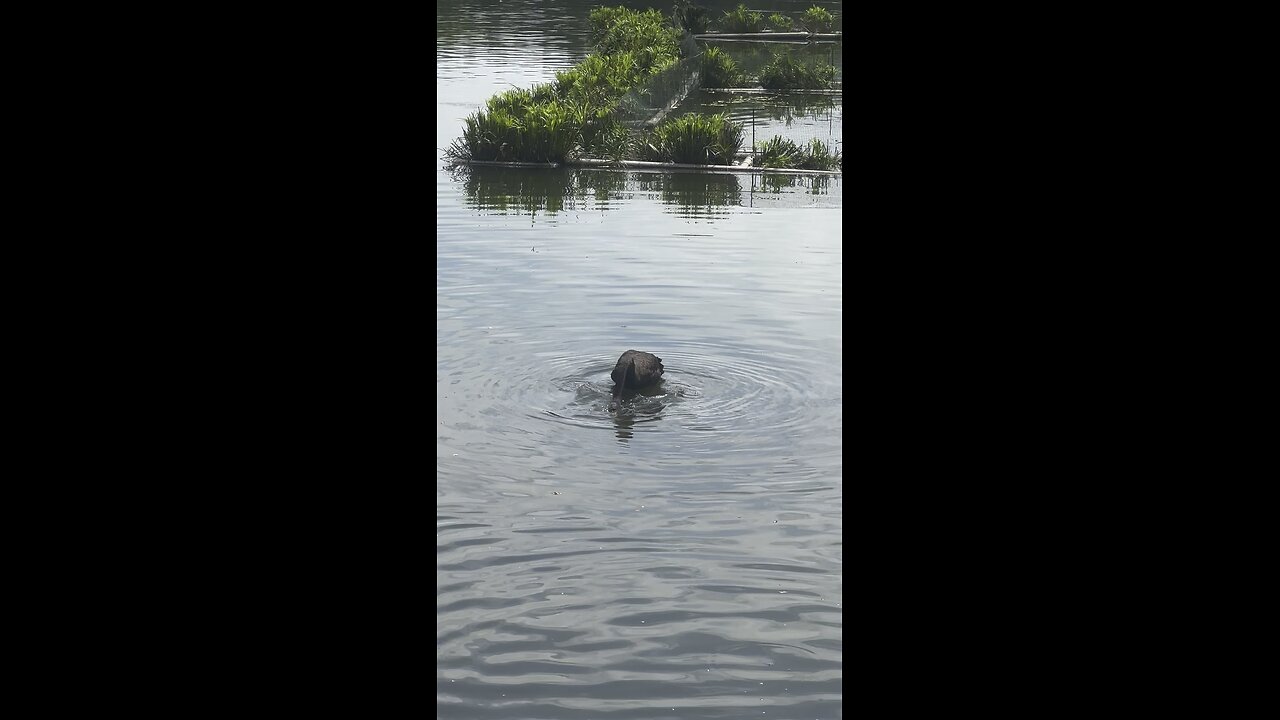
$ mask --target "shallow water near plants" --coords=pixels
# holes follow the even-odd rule
[[[841,179],[796,176],[483,167],[444,170],[443,151],[461,131],[463,118],[499,90],[547,81],[588,54],[586,13],[599,3],[440,3],[437,51],[437,462],[437,714],[443,718],[834,718],[842,716],[842,312]],[[627,348],[661,356],[667,372],[659,384],[626,397],[618,414],[608,412],[613,364]]]

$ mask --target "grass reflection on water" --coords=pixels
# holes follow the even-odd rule
[[[675,215],[693,218],[717,214],[718,208],[751,206],[751,194],[786,194],[801,189],[808,195],[828,195],[832,188],[832,176],[763,173],[758,175],[723,173],[626,171],[595,169],[459,166],[452,171],[454,179],[461,181],[467,206],[478,211],[523,215],[554,214],[589,207],[605,212],[636,193],[654,194]]]

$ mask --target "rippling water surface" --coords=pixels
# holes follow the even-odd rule
[[[483,168],[444,170],[441,152],[461,131],[462,119],[502,88],[548,80],[586,55],[586,3],[440,3],[437,54],[437,711],[443,718],[834,718],[842,715],[842,320],[840,178]],[[626,398],[618,414],[608,412],[613,362],[631,348],[656,353],[667,368],[662,383]]]

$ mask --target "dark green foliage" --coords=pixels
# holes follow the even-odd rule
[[[814,33],[831,33],[835,26],[835,16],[826,10],[818,6],[812,6],[801,17],[801,23],[807,31]]]
[[[612,115],[606,113],[587,122],[583,130],[581,145],[584,156],[620,161],[632,157],[635,153],[637,142],[632,132],[614,119]]]
[[[618,123],[615,113],[621,101],[645,85],[678,74],[679,55],[678,32],[658,10],[638,11],[620,7],[594,9],[589,16],[597,51],[569,70],[557,73],[554,83],[505,91],[491,98],[484,109],[465,119],[464,135],[446,150],[446,157],[454,161],[561,162],[581,153],[618,158],[633,154],[635,141],[631,133]]]
[[[710,14],[707,8],[678,0],[673,10],[672,19],[674,26],[692,34],[706,33],[710,23]]]
[[[511,104],[503,101],[498,109],[482,110],[466,118],[463,136],[446,151],[446,156],[456,160],[556,163],[564,163],[578,144],[586,118],[583,106],[553,100],[545,103],[534,105]]]
[[[808,66],[795,61],[790,51],[785,51],[775,56],[760,72],[760,84],[767,89],[828,89],[835,75],[835,66],[819,62],[812,66]]]
[[[490,98],[486,104],[490,112],[505,111],[512,114],[521,114],[530,107],[554,100],[557,96],[553,86],[546,84],[539,84],[528,90],[517,88],[500,93]]]
[[[557,72],[554,87],[555,93],[560,97],[584,102],[593,107],[605,107],[626,93],[643,79],[645,74],[640,67],[633,53],[620,53],[613,55],[591,54],[570,70]]]
[[[806,151],[806,156],[798,167],[802,169],[831,170],[842,170],[842,155],[838,150],[833,152],[830,147],[815,137],[810,142],[807,147],[802,146]]]
[[[791,31],[793,27],[793,19],[779,13],[774,13],[768,17],[768,22],[772,29],[782,32]]]
[[[730,122],[725,114],[708,115],[690,114],[663,123],[653,130],[641,143],[639,149],[645,160],[679,163],[726,165],[733,162],[743,143],[742,124]]]
[[[627,8],[619,6],[620,7],[600,7],[590,10],[588,18],[592,40],[597,43],[604,38],[610,28],[620,22],[629,14],[633,12]]]
[[[728,53],[716,47],[710,47],[704,52],[703,59],[701,83],[703,87],[720,88],[729,88],[740,87],[744,79],[743,74]]]
[[[842,170],[842,155],[837,151],[833,153],[826,144],[815,138],[805,145],[799,145],[778,135],[758,145],[759,153],[756,162],[757,166],[768,167],[821,170]]]
[[[730,33],[755,33],[762,32],[766,26],[763,13],[748,10],[743,3],[734,10],[725,12],[720,24],[723,32]]]
[[[670,58],[679,58],[678,32],[668,24],[665,17],[655,9],[640,12],[623,8],[596,8],[590,15],[593,39],[599,52],[603,54],[611,54],[625,52],[648,52],[648,61],[642,64],[646,72],[655,64],[661,64]]]
[[[758,149],[759,153],[755,162],[756,166],[767,167],[793,168],[799,159],[801,152],[798,146],[792,141],[778,135],[759,144]]]

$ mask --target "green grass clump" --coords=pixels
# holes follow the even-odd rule
[[[742,125],[729,120],[726,114],[705,115],[701,114],[689,114],[666,122],[655,128],[640,144],[638,149],[644,159],[662,162],[723,165],[731,164],[740,150],[743,142]]]
[[[810,66],[797,62],[789,51],[777,54],[761,71],[759,80],[762,86],[768,89],[827,89],[834,78],[835,72],[834,66],[822,63]]]
[[[670,25],[659,11],[652,9],[641,12],[618,7],[614,8],[596,8],[589,15],[593,40],[599,53],[606,54],[647,51],[651,58],[645,67],[646,71],[654,65],[666,59],[679,57],[678,31]]]
[[[768,22],[772,29],[781,32],[790,31],[793,27],[793,19],[779,13],[774,13],[768,17]]]
[[[726,11],[720,23],[722,31],[729,33],[758,33],[765,29],[764,13],[747,10],[744,4],[740,4],[734,11]]]
[[[766,167],[823,170],[842,170],[842,157],[839,151],[832,152],[829,146],[815,138],[805,145],[799,145],[778,135],[758,145],[759,154],[756,161],[757,166]]]
[[[817,6],[812,6],[801,17],[801,23],[809,32],[816,33],[831,33],[835,25],[835,16],[826,10]]]
[[[463,136],[446,151],[446,156],[455,160],[471,160],[517,162],[563,163],[570,157],[579,142],[586,119],[584,106],[553,100],[542,104],[523,105],[478,111],[465,119]]]
[[[703,87],[720,88],[730,88],[739,87],[744,80],[744,76],[728,53],[716,47],[710,47],[704,52],[701,83]]]
[[[557,72],[553,86],[555,94],[559,97],[586,103],[595,108],[608,106],[638,84],[646,76],[633,53],[622,53],[607,55],[593,53],[584,58],[578,65],[566,71]]]
[[[514,88],[494,96],[487,101],[486,105],[490,112],[506,111],[510,114],[522,114],[525,109],[557,99],[554,87],[548,84],[538,84],[529,90]]]
[[[602,113],[585,124],[580,142],[583,153],[587,157],[609,159],[620,161],[632,157],[636,154],[637,142],[633,132],[620,123],[610,113]]]
[[[636,12],[625,7],[600,7],[592,9],[589,13],[588,18],[592,42],[598,44],[607,34],[609,29]]]

